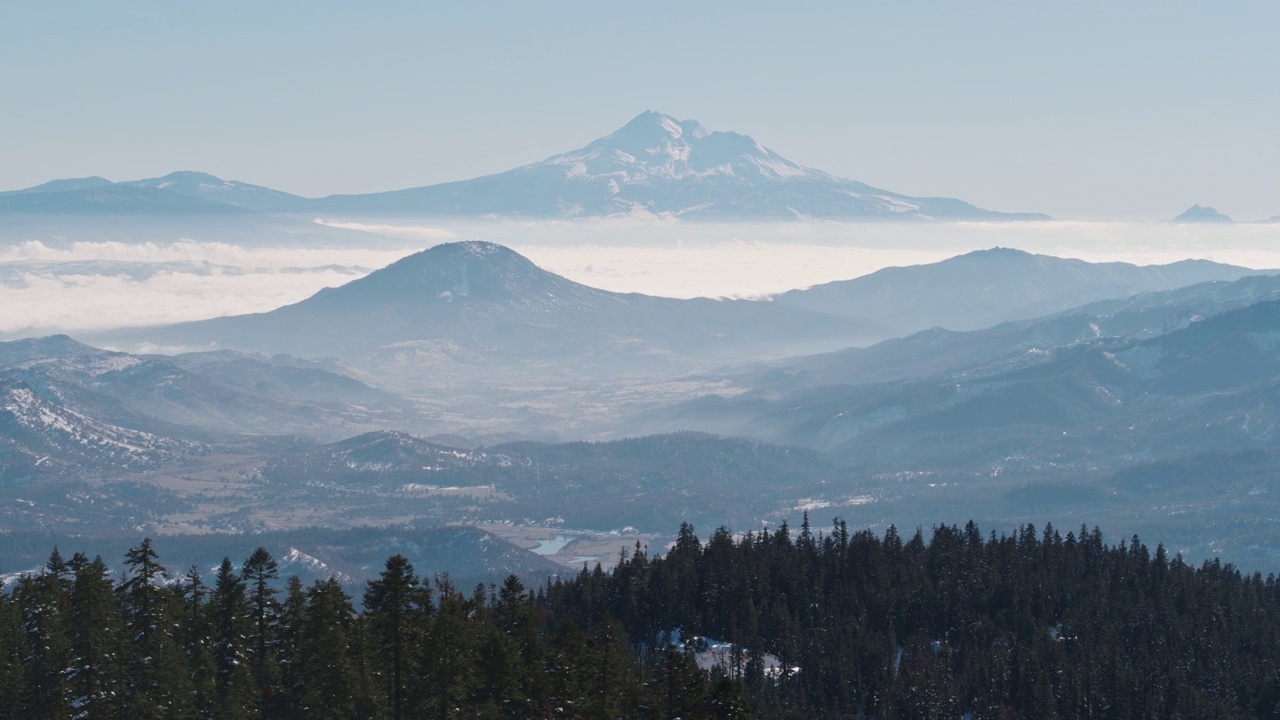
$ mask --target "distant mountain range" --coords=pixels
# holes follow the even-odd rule
[[[807,446],[848,464],[872,501],[845,507],[833,495],[815,494],[812,506],[830,501],[851,524],[926,524],[942,518],[974,518],[988,522],[1121,523],[1132,531],[1160,537],[1172,549],[1198,559],[1228,552],[1252,567],[1275,568],[1273,520],[1280,511],[1280,457],[1275,452],[1280,426],[1280,277],[1259,276],[1105,301],[1052,316],[970,332],[932,330],[866,348],[771,363],[716,375],[735,379],[736,388],[654,411],[627,427],[632,433],[661,432],[675,427],[754,437],[772,443]]]
[[[973,252],[932,264],[886,268],[852,280],[838,281],[775,295],[774,301],[816,311],[852,317],[869,318],[901,335],[933,327],[951,330],[977,330],[1006,321],[1039,317],[1099,300],[1125,297],[1139,293],[1174,289],[1208,281],[1231,280],[1266,272],[1201,260],[1187,260],[1165,265],[1138,266],[1121,262],[1097,263],[1033,254],[1005,247]]]
[[[1152,532],[1201,558],[1227,546],[1260,567],[1275,567],[1269,517],[1278,517],[1275,446],[1280,413],[1280,277],[1205,262],[1147,268],[1063,260],[999,249],[768,301],[675,300],[598,291],[544,271],[511,250],[488,243],[443,244],[297,304],[268,313],[131,331],[115,338],[204,347],[202,352],[167,357],[104,351],[59,336],[0,344],[0,523],[12,527],[66,527],[117,533],[142,527],[175,532],[261,532],[297,527],[417,527],[449,523],[579,528],[601,532],[665,528],[675,518],[745,529],[811,510],[846,518],[854,526],[963,521],[1105,522]],[[415,423],[429,432],[550,432],[626,440],[607,442],[430,442],[400,431]],[[931,314],[957,326],[1034,310],[1054,313],[970,331],[933,328],[868,347],[848,348],[849,339],[923,322]],[[825,343],[841,350],[820,355],[781,357],[790,348]],[[1108,297],[1080,307],[1062,308],[1073,297]],[[478,388],[455,390],[464,371]],[[307,360],[280,351],[339,360]]]
[[[1270,276],[1137,296],[1132,303],[1113,301],[1053,317],[967,333],[931,331],[864,349],[778,362],[742,379],[755,390],[731,398],[706,398],[672,410],[671,425],[753,436],[828,451],[852,462],[942,471],[1019,472],[1114,470],[1130,464],[1189,453],[1266,447],[1273,442],[1280,418],[1275,397],[1280,381],[1280,278]]]
[[[679,434],[606,443],[509,443],[477,450],[437,445],[398,431],[377,430],[327,444],[280,433],[321,429],[331,436],[360,426],[412,424],[405,414],[361,408],[356,402],[389,404],[380,392],[297,360],[213,353],[173,357],[139,356],[91,348],[61,336],[0,343],[0,526],[29,528],[58,527],[67,522],[94,532],[119,533],[144,523],[190,531],[221,532],[324,525],[330,527],[384,526],[394,519],[428,525],[558,517],[572,527],[608,531],[628,526],[660,529],[668,524],[672,510],[699,524],[746,523],[779,511],[843,476],[838,465],[813,452],[700,434]]]
[[[155,343],[171,347],[232,349],[313,357],[338,357],[376,374],[429,379],[444,374],[491,374],[500,367],[514,375],[616,377],[639,372],[647,374],[681,372],[744,357],[776,356],[800,348],[831,349],[882,337],[886,330],[869,321],[825,314],[784,304],[744,300],[676,299],[609,292],[582,285],[541,269],[516,252],[496,244],[474,241],[444,244],[413,255],[344,286],[322,290],[311,298],[267,313],[228,317],[169,326],[110,332],[101,337],[116,343]]]
[[[727,523],[742,525],[770,515],[846,476],[844,467],[810,450],[775,446],[741,438],[726,438],[697,433],[677,433],[598,443],[512,443],[468,451],[436,445],[402,433],[380,431],[298,452],[282,453],[270,459],[260,471],[263,485],[272,488],[306,488],[308,493],[338,494],[364,506],[385,497],[394,505],[417,504],[417,511],[441,522],[448,516],[435,514],[468,505],[483,518],[558,517],[570,527],[609,531],[628,526],[656,531],[673,515],[701,525]]]
[[[212,445],[235,443],[242,434],[274,435],[303,434],[332,438],[379,427],[415,425],[408,403],[312,362],[280,356],[270,358],[230,352],[188,354],[175,356],[139,355],[96,349],[61,335],[0,343],[0,483],[71,474],[90,477],[143,470],[209,453]]]
[[[710,130],[694,120],[681,120],[656,111],[645,111],[614,132],[576,149],[494,175],[393,191],[309,198],[195,171],[180,171],[156,178],[116,182],[97,176],[53,180],[30,188],[0,192],[0,216],[190,217],[229,218],[262,214],[553,219],[620,217],[658,217],[708,221],[799,220],[871,221],[1050,220],[1044,213],[991,211],[954,198],[909,196],[833,175],[786,159],[745,134]],[[1196,204],[1172,220],[1177,223],[1233,223],[1231,218],[1215,209]],[[1259,222],[1280,222],[1279,216]]]
[[[8,214],[201,215],[221,215],[257,212],[286,212],[305,211],[308,199],[263,187],[234,181],[227,181],[205,173],[181,171],[158,178],[133,181],[113,182],[101,177],[56,180],[30,188],[0,193],[0,211]]]
[[[1266,301],[1280,299],[1280,275],[1253,275],[1230,282],[1205,282],[1166,291],[1145,292],[1072,308],[1038,318],[1008,322],[974,331],[958,331],[935,328],[868,346],[805,357],[788,358],[727,371],[752,386],[773,391],[849,383],[854,379],[862,383],[878,383],[953,373],[990,364],[1013,361],[1029,353],[1105,338],[1150,339],[1183,328],[1203,318]]]
[[[1044,220],[1043,214],[993,212],[956,199],[911,197],[834,176],[790,161],[740,133],[708,130],[696,122],[648,110],[618,130],[581,148],[499,174],[467,180],[388,192],[311,199],[197,172],[177,172],[160,178],[114,183],[99,177],[57,180],[27,189],[0,193],[0,214],[135,215],[221,215],[256,212],[540,218],[579,218],[635,215],[707,220]]]
[[[1044,315],[1086,302],[1214,280],[1233,280],[1259,271],[1200,261],[1145,267],[1116,263],[1093,264],[1002,249],[972,253],[935,264],[883,270],[865,277],[778,295],[770,302],[743,300],[675,299],[609,292],[581,285],[543,270],[508,247],[473,241],[438,245],[339,288],[325,289],[305,301],[266,313],[111,332],[94,337],[93,342],[201,349],[229,349],[316,358],[337,357],[401,387],[423,387],[422,382],[467,378],[537,377],[612,378],[660,375],[708,369],[714,365],[848,348],[940,325],[959,330],[988,327],[1009,319]]]

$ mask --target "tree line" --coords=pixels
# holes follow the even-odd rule
[[[0,600],[0,718],[717,718],[721,717],[1016,718],[1280,717],[1280,591],[1275,578],[1246,574],[1216,560],[1193,566],[1159,546],[1152,551],[1136,537],[1109,546],[1097,528],[1062,534],[1051,526],[983,535],[976,526],[939,526],[904,539],[896,530],[850,532],[841,520],[820,533],[806,519],[797,533],[787,526],[737,536],[722,527],[703,542],[686,523],[672,546],[659,555],[637,545],[608,573],[598,566],[530,590],[517,577],[462,593],[446,577],[420,578],[406,557],[395,555],[355,598],[336,580],[280,583],[278,565],[262,548],[237,566],[225,559],[209,583],[194,570],[177,579],[167,574],[149,540],[130,550],[118,580],[100,558],[52,553],[44,571],[23,576]],[[735,649],[710,672],[691,636],[713,637]]]
[[[443,576],[423,580],[404,556],[394,555],[356,601],[334,577],[305,586],[294,576],[280,590],[278,563],[261,547],[237,567],[225,558],[210,583],[195,569],[176,579],[167,573],[150,539],[127,551],[124,573],[117,582],[101,557],[51,555],[43,571],[22,576],[7,595],[0,592],[0,719],[73,718],[220,718],[345,719],[456,718],[745,717],[744,689],[723,674],[700,670],[691,649],[635,647],[615,620],[602,616],[585,623],[548,614],[543,591],[527,589],[515,575],[498,586],[479,586],[467,595]]]
[[[826,532],[813,532],[807,518],[797,534],[787,526],[736,537],[722,527],[702,543],[687,524],[663,558],[636,552],[609,573],[586,573],[548,588],[549,613],[578,620],[605,615],[616,618],[632,638],[658,638],[669,628],[689,628],[743,648],[732,674],[744,682],[751,711],[761,717],[973,718],[1145,718],[1280,717],[1280,588],[1274,576],[1249,575],[1216,559],[1194,567],[1161,546],[1151,550],[1136,537],[1108,546],[1098,528],[1062,534],[1050,525],[1039,532],[1030,524],[1006,535],[983,535],[976,526],[939,526],[903,539],[892,526],[880,536],[867,530],[851,533],[839,519]],[[762,661],[766,654],[777,655],[780,671],[770,674]]]

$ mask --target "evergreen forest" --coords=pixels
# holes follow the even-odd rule
[[[277,561],[261,548],[237,565],[227,558],[211,577],[167,571],[150,539],[129,550],[119,574],[101,558],[53,551],[44,570],[21,577],[0,598],[0,719],[15,718],[813,718],[1147,718],[1280,717],[1280,591],[1275,578],[1247,574],[1216,560],[1193,566],[1134,537],[1113,545],[1085,526],[1064,536],[1051,526],[984,535],[976,526],[939,526],[904,539],[894,530],[849,532],[843,521],[817,532],[804,525],[736,535],[721,527],[702,541],[686,523],[672,546],[659,554],[638,546],[608,572],[598,567],[529,588],[517,577],[463,591],[444,577],[420,578],[404,555],[390,557],[378,577],[355,589],[330,579],[304,586],[297,578],[281,579]]]

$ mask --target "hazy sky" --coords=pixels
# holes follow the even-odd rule
[[[306,195],[384,190],[461,179],[509,168],[583,145],[649,108],[747,134],[797,162],[907,194],[956,196],[995,210],[1044,212],[1075,219],[1165,219],[1197,201],[1244,220],[1280,215],[1280,96],[1274,81],[1280,65],[1280,3],[1148,1],[996,2],[457,2],[115,2],[106,3],[4,3],[0,8],[0,188],[19,188],[57,177],[92,175],[127,180],[191,168]]]

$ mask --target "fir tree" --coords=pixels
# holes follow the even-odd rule
[[[305,627],[301,639],[301,673],[304,717],[317,720],[347,720],[357,717],[357,709],[361,702],[358,691],[362,683],[352,659],[350,642],[354,613],[350,600],[337,580],[332,577],[324,581],[317,581],[307,590]]]
[[[217,699],[217,670],[213,652],[215,644],[213,638],[214,627],[208,588],[205,584],[197,568],[193,566],[188,572],[182,587],[183,593],[183,609],[178,627],[177,637],[186,657],[191,686],[193,705],[202,716],[210,715]]]
[[[459,717],[468,712],[479,683],[479,676],[476,665],[477,635],[468,617],[475,608],[473,602],[462,595],[445,576],[436,580],[437,608],[431,619],[420,650],[419,663],[421,679],[414,704],[420,717],[442,720]]]
[[[120,655],[121,619],[109,571],[100,556],[89,562],[77,554],[74,573],[72,640],[74,655],[69,679],[73,687],[75,716],[87,720],[112,717],[116,712],[113,700],[119,695],[125,681]]]
[[[376,674],[383,675],[383,689],[393,720],[401,720],[405,713],[406,686],[410,678],[416,675],[417,664],[413,651],[420,641],[427,595],[421,587],[412,566],[404,556],[397,554],[387,560],[385,568],[377,579],[369,581],[364,596],[365,618],[374,646],[374,657],[385,671]]]
[[[236,573],[230,559],[224,557],[218,569],[212,595],[212,657],[215,670],[215,690],[214,715],[221,719],[247,718],[257,714],[249,712],[256,694],[252,674],[248,665],[249,645],[250,610],[246,600],[244,583]]]
[[[21,619],[16,605],[7,593],[0,592],[0,720],[16,720],[23,717],[25,692],[27,683],[22,648],[24,641],[21,629]]]
[[[277,592],[272,584],[278,577],[278,564],[265,548],[259,547],[242,563],[241,578],[247,587],[252,624],[252,640],[247,646],[251,670],[258,693],[258,706],[261,711],[267,712],[278,704],[280,673],[274,656],[275,644],[275,628],[279,607],[276,597]]]
[[[190,701],[189,682],[182,653],[171,636],[172,605],[180,605],[181,597],[163,587],[168,578],[149,537],[126,553],[124,580],[117,589],[123,617],[124,637],[122,652],[126,680],[123,687],[121,709],[127,716],[141,720],[180,716]]]
[[[61,717],[67,712],[75,698],[67,680],[67,671],[73,661],[69,632],[70,610],[69,588],[65,578],[66,567],[55,549],[48,567],[40,573],[21,577],[14,590],[14,599],[24,639],[19,655],[27,681],[21,708],[27,718]]]

